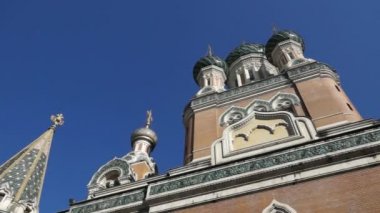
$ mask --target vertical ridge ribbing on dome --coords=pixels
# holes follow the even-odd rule
[[[267,42],[266,46],[265,47],[265,52],[266,56],[271,63],[272,61],[272,57],[271,55],[276,46],[280,43],[287,40],[292,40],[301,44],[303,52],[305,48],[305,44],[303,38],[297,33],[291,30],[282,30],[273,34]]]
[[[227,75],[228,69],[226,62],[224,60],[213,54],[212,49],[210,45],[208,45],[208,50],[207,55],[199,59],[195,64],[193,68],[193,77],[196,83],[199,85],[198,78],[197,80],[199,73],[200,73],[202,68],[212,65],[222,68],[226,75]]]
[[[263,54],[265,53],[265,49],[264,45],[260,44],[250,43],[243,42],[242,44],[237,47],[227,56],[226,61],[226,62],[228,65],[229,66],[238,59],[243,56],[246,55],[253,53],[259,54]]]

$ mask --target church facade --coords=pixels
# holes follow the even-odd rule
[[[134,131],[131,136],[132,151],[124,156],[110,160],[95,172],[88,184],[88,197],[85,201],[72,202],[68,209],[60,213],[147,212],[259,212],[265,213],[326,212],[380,212],[377,195],[380,190],[378,174],[380,170],[380,123],[376,120],[363,120],[361,116],[343,90],[337,72],[328,65],[304,56],[305,42],[300,35],[290,30],[275,31],[266,44],[244,43],[234,49],[224,60],[214,54],[210,48],[208,54],[197,61],[193,69],[193,77],[199,88],[184,110],[183,121],[186,132],[185,139],[184,166],[158,174],[154,160],[150,155],[157,143],[157,134],[151,129],[152,113],[148,110],[146,126]],[[0,167],[0,212],[38,212],[38,195],[33,199],[21,195],[9,183],[10,179],[4,179],[23,154],[19,154]],[[19,205],[22,196],[25,205]],[[15,204],[20,209],[13,211]]]

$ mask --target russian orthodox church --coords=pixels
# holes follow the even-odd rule
[[[157,144],[158,137],[151,127],[152,113],[148,110],[146,126],[134,131],[131,136],[132,151],[124,156],[112,159],[97,170],[89,181],[87,200],[71,202],[69,208],[61,213],[146,212],[249,212],[276,213],[317,212],[380,212],[379,200],[380,182],[378,175],[380,171],[380,123],[376,120],[363,120],[361,116],[343,90],[337,72],[327,64],[304,57],[305,41],[298,33],[288,30],[274,32],[265,45],[254,43],[244,43],[234,49],[224,60],[214,54],[210,47],[207,55],[199,59],[194,65],[193,76],[199,89],[184,108],[183,121],[185,128],[184,165],[161,174],[157,173],[157,166],[150,154]],[[38,212],[38,203],[52,135],[56,126],[62,122],[53,119],[54,125],[36,141],[0,167],[0,212]],[[26,168],[27,163],[35,166]]]

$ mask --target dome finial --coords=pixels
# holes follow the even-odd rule
[[[148,110],[146,114],[147,114],[146,124],[146,128],[149,128],[151,125],[153,121],[152,110]]]
[[[52,115],[51,115],[50,119],[52,122],[52,124],[50,128],[55,129],[56,129],[57,126],[62,126],[64,123],[64,117],[62,113],[58,113],[60,114]]]
[[[213,54],[212,48],[210,44],[208,44],[208,49],[207,56],[212,56]]]

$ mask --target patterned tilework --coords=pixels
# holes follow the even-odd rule
[[[145,192],[143,191],[139,191],[135,193],[132,193],[111,198],[86,205],[79,207],[74,208],[70,211],[73,213],[88,213],[97,212],[111,208],[124,206],[129,205],[136,202],[143,201]],[[107,211],[101,211],[104,212],[110,212],[109,210]]]
[[[38,160],[37,166],[33,172],[31,177],[28,181],[26,188],[21,197],[21,199],[29,200],[33,200],[37,197],[41,187],[43,172],[46,162],[46,155],[44,154],[41,155],[40,159],[36,159],[38,154],[39,150],[35,149],[32,149],[24,155],[22,159],[15,164],[15,160],[7,166],[10,168],[0,181],[0,185],[4,183],[8,183],[15,195],[20,188],[25,179],[28,172],[34,161]],[[14,159],[21,156],[19,153]]]
[[[38,195],[40,191],[42,184],[43,177],[44,173],[44,169],[46,164],[47,158],[45,154],[42,154],[37,163],[36,167],[33,172],[21,197],[21,200],[32,200],[39,197],[38,196]]]
[[[152,186],[149,194],[154,195],[175,190],[182,189],[188,187],[211,182],[225,178],[230,178],[234,176],[267,168],[304,159],[323,155],[334,152],[380,141],[380,130],[372,132],[358,135],[353,134],[341,139],[335,139],[326,143],[300,147],[292,151],[286,151],[279,154],[266,156],[248,162],[230,166],[221,169],[211,170],[201,174],[193,175],[183,178],[175,179],[164,183],[160,183]]]
[[[0,175],[8,168],[24,153],[29,149],[25,149],[23,150],[17,154],[12,158],[8,161],[2,165],[0,167]]]

